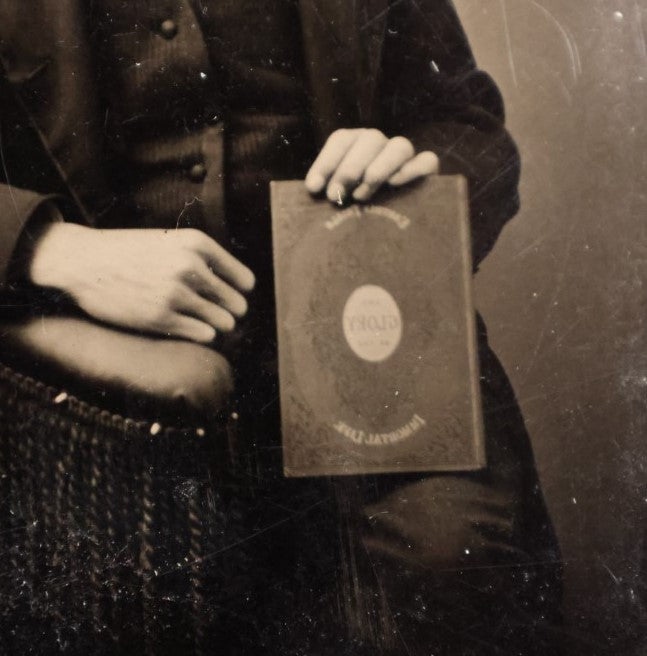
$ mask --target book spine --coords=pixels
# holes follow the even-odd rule
[[[466,318],[466,333],[470,372],[472,422],[476,464],[485,468],[486,462],[484,431],[482,412],[482,403],[480,385],[480,375],[475,312],[471,240],[469,217],[467,182],[463,176],[457,175],[456,179],[460,198],[459,211],[459,224],[460,236],[463,246],[463,274]]]

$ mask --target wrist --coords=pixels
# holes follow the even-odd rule
[[[38,286],[55,288],[68,292],[73,284],[76,269],[75,264],[79,254],[83,252],[91,229],[77,224],[54,221],[43,226],[33,246],[32,254],[27,266],[27,276],[31,283]]]

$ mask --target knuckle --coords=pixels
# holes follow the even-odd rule
[[[182,241],[185,246],[191,249],[198,249],[204,244],[207,237],[203,232],[195,228],[184,228],[178,231],[178,232]]]
[[[189,242],[198,238],[199,232],[196,228],[182,228],[177,231],[177,235],[184,241],[188,243]]]
[[[194,279],[198,272],[201,259],[193,253],[189,252],[186,252],[181,254],[176,264],[177,269],[176,271],[178,279],[185,281]]]
[[[164,311],[168,308],[176,308],[183,298],[185,293],[184,285],[179,282],[171,281],[165,287],[162,296],[162,303],[160,304]]]
[[[404,153],[408,153],[411,157],[415,151],[413,145],[410,140],[403,136],[396,136],[390,139],[391,146]]]
[[[349,135],[349,130],[345,128],[338,128],[331,133],[327,141],[331,143],[334,141],[345,139]]]
[[[381,141],[386,142],[387,138],[382,131],[376,128],[366,128],[364,132],[365,137],[372,141],[379,142]]]

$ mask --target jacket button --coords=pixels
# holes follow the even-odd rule
[[[191,181],[198,183],[203,181],[207,174],[207,170],[203,163],[196,163],[189,169],[188,175]]]
[[[162,22],[160,26],[160,30],[161,34],[164,38],[169,40],[174,38],[177,35],[178,29],[176,22],[170,19],[167,19]]]

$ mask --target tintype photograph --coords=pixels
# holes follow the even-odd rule
[[[641,656],[647,653],[647,349],[644,326],[647,249],[645,175],[645,2],[635,0],[0,0],[0,655],[437,656]]]

